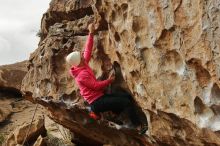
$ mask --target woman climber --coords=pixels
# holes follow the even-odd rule
[[[137,113],[135,106],[132,101],[128,98],[119,97],[122,95],[110,94],[106,94],[104,93],[104,89],[114,81],[115,77],[112,73],[108,78],[108,79],[102,81],[98,81],[95,76],[88,64],[91,58],[92,51],[93,45],[93,33],[94,33],[96,29],[94,24],[90,24],[88,27],[89,33],[86,43],[85,48],[83,52],[75,51],[69,54],[66,58],[67,63],[68,63],[72,66],[70,70],[70,73],[75,80],[80,89],[80,93],[83,97],[89,104],[91,106],[91,110],[93,111],[95,115],[98,115],[103,112],[110,111],[119,113],[122,112],[126,112],[128,115],[134,127],[138,129],[140,134],[144,134],[147,130],[148,129],[146,121],[145,124],[141,124],[141,121]]]

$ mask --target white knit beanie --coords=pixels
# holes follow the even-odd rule
[[[79,51],[75,51],[71,53],[66,57],[67,64],[68,63],[73,66],[78,66],[80,63],[81,59],[80,52]]]

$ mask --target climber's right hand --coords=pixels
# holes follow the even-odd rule
[[[109,79],[112,81],[116,80],[115,79],[115,73],[113,72],[111,72],[108,78]]]

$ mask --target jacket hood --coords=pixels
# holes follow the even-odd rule
[[[81,71],[85,69],[84,65],[83,67],[73,67],[75,66],[71,67],[70,72],[72,76],[77,77]]]

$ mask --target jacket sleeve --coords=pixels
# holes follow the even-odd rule
[[[96,90],[101,90],[108,86],[110,83],[111,85],[112,80],[109,79],[101,81],[98,81],[89,76],[87,73],[82,73],[80,76],[79,80],[78,81],[85,86],[91,89]]]
[[[86,62],[89,63],[89,62],[91,58],[92,51],[93,45],[93,34],[90,33],[88,36],[85,46],[84,52],[83,55]]]

